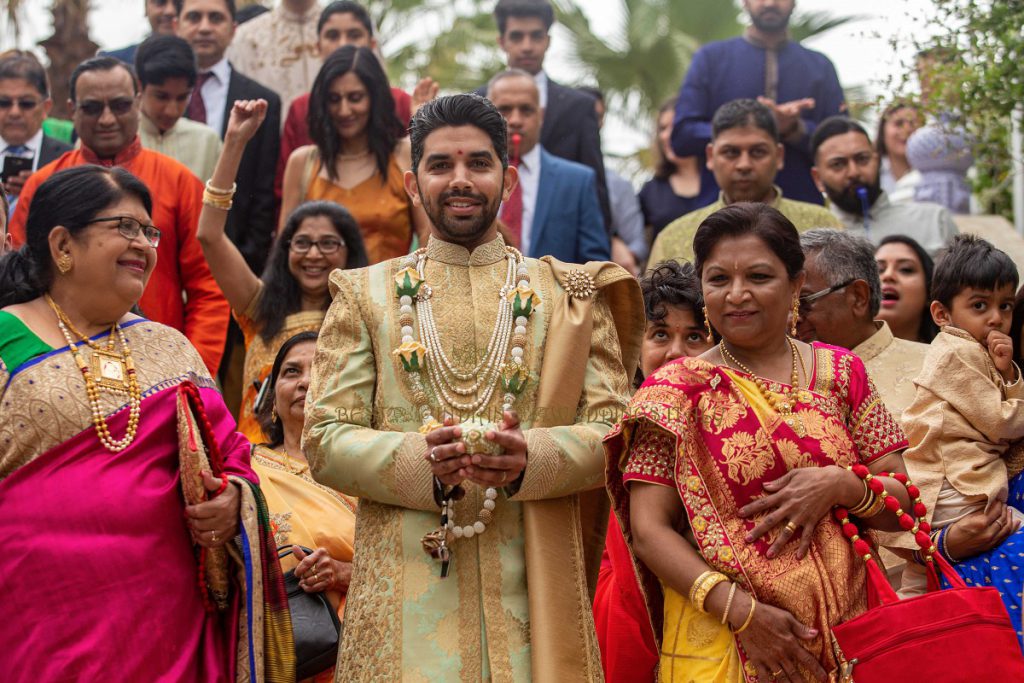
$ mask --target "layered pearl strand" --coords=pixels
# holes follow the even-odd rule
[[[791,349],[792,361],[791,380],[789,388],[784,388],[779,392],[773,392],[762,379],[746,366],[737,360],[728,350],[723,339],[719,344],[720,353],[727,362],[749,375],[764,398],[791,428],[801,437],[806,435],[806,428],[801,417],[794,412],[797,402],[805,398],[804,393],[799,387],[798,362],[806,377],[806,370],[803,366],[803,360],[793,339],[787,336],[787,340]]]
[[[46,295],[47,302],[56,314],[59,327],[68,345],[70,351],[83,376],[93,421],[99,440],[108,451],[117,453],[125,449],[134,441],[140,418],[141,394],[128,341],[120,326],[116,323],[112,325],[106,349],[103,349],[77,330],[66,315],[50,297]],[[125,368],[126,382],[123,388],[116,387],[106,381],[104,385],[114,393],[128,396],[129,417],[125,435],[120,441],[113,438],[103,414],[100,401],[99,386],[73,340],[71,331],[90,347],[94,353],[115,357]],[[120,342],[121,350],[119,354],[114,352],[114,337]]]
[[[425,270],[427,256],[425,247],[406,257],[396,278],[396,292],[399,304],[398,319],[402,345],[393,352],[400,357],[409,379],[414,401],[422,421],[421,433],[428,433],[441,426],[432,409],[422,379],[424,368],[433,393],[442,406],[453,414],[476,415],[489,404],[499,384],[503,386],[502,411],[509,411],[525,385],[529,374],[525,362],[527,324],[534,307],[540,304],[540,298],[530,287],[530,276],[522,254],[507,245],[505,282],[498,292],[498,314],[483,357],[469,370],[460,370],[444,352],[432,307],[432,289],[426,282]],[[484,533],[493,519],[498,492],[493,486],[485,488],[483,506],[472,525],[457,525],[454,518],[454,502],[462,490],[456,486],[442,501],[441,528],[424,536],[423,543],[426,551],[444,562],[449,558],[447,544],[457,538],[469,538]],[[462,425],[464,443],[484,444],[483,435],[487,428],[482,419],[472,418]],[[423,343],[415,339],[414,322],[418,324]],[[446,564],[441,571],[444,577],[447,568]]]

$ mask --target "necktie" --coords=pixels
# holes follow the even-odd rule
[[[502,205],[500,213],[500,217],[502,221],[507,227],[514,246],[518,247],[521,243],[522,231],[523,204],[522,191],[522,183],[518,182],[509,198]],[[513,159],[510,164],[514,167],[519,168],[520,163],[518,159]]]
[[[201,90],[202,86],[213,76],[212,72],[203,72],[198,74],[196,83],[193,89],[190,101],[186,111],[186,117],[196,122],[206,123],[207,119],[207,113]]]
[[[12,145],[7,147],[4,151],[4,156],[27,157],[30,153],[30,149],[25,145]]]

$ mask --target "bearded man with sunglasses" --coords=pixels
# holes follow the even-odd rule
[[[69,145],[43,134],[42,125],[52,106],[45,69],[31,53],[13,50],[0,56],[0,156],[22,158],[30,161],[29,168],[7,175],[2,179],[3,189],[12,205],[17,199],[25,182],[32,173],[71,149]]]
[[[199,180],[181,162],[142,147],[138,134],[140,116],[138,83],[130,67],[111,57],[95,57],[80,64],[71,75],[69,104],[76,132],[82,143],[80,149],[67,152],[31,176],[25,185],[11,220],[10,231],[16,248],[24,242],[27,213],[37,187],[57,171],[84,164],[123,167],[145,183],[153,196],[152,222],[161,231],[156,266],[138,305],[146,317],[180,330],[197,349],[211,373],[216,373],[223,351],[228,322],[229,308],[207,265],[196,236],[203,189]]]

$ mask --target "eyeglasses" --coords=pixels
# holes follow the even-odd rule
[[[834,292],[838,291],[852,284],[858,278],[853,278],[844,282],[805,296],[799,298],[799,310],[802,315],[808,313],[813,310],[815,302]]]
[[[117,221],[116,228],[121,235],[128,240],[132,241],[139,237],[140,233],[143,234],[147,242],[154,248],[158,247],[161,236],[161,231],[153,225],[146,225],[134,218],[129,216],[114,216],[110,217],[105,217],[95,218],[87,222],[86,224]]]
[[[333,238],[329,237],[318,240],[311,240],[304,237],[300,237],[288,241],[288,246],[292,252],[303,254],[307,253],[312,247],[316,246],[322,255],[329,255],[335,253],[341,248],[345,246],[344,242],[337,238]]]
[[[92,118],[97,118],[101,116],[108,107],[114,116],[121,116],[127,114],[131,109],[134,103],[134,99],[130,98],[118,98],[108,101],[103,101],[89,100],[82,102],[76,104],[76,108],[83,115]]]
[[[0,97],[0,110],[8,110],[15,106],[16,106],[22,111],[26,112],[34,110],[42,101],[30,98],[24,98],[14,99],[7,97]]]

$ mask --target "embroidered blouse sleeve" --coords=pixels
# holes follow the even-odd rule
[[[839,367],[846,366],[848,388],[846,397],[850,408],[847,426],[850,432],[861,462],[868,464],[890,453],[908,448],[908,441],[900,425],[888,410],[870,379],[860,358],[848,353]]]
[[[676,487],[674,472],[676,441],[675,437],[662,428],[644,420],[637,426],[630,443],[623,467],[623,484],[634,480],[674,488]]]

